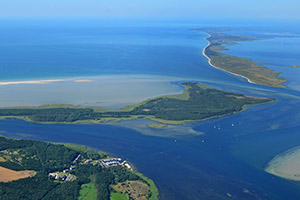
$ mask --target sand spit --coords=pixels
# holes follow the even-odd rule
[[[211,59],[211,58],[207,56],[205,52],[207,48],[211,45],[210,41],[208,40],[211,36],[210,34],[206,39],[206,40],[208,43],[206,47],[205,46],[202,52],[203,56],[205,56],[208,60],[209,65],[210,65],[215,68],[231,74],[237,76],[241,77],[247,80],[249,83],[256,84],[256,83],[252,81],[248,78],[242,75],[237,74],[226,70],[218,67],[212,64]]]

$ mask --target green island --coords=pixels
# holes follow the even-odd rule
[[[180,84],[186,88],[181,94],[175,95],[168,95],[149,99],[138,104],[127,106],[118,110],[105,110],[91,108],[75,107],[43,108],[45,107],[27,108],[8,108],[0,109],[0,119],[11,118],[18,118],[40,123],[104,123],[109,121],[113,122],[117,122],[121,120],[128,120],[142,117],[166,124],[180,124],[191,121],[198,121],[237,113],[245,110],[246,106],[270,102],[274,101],[274,99],[247,96],[240,94],[222,91],[217,89],[209,88],[202,84],[190,82]],[[154,128],[158,128],[157,125],[151,127]]]
[[[203,55],[209,59],[209,64],[214,67],[228,72],[233,74],[239,76],[246,78],[249,82],[268,86],[286,88],[282,84],[286,82],[285,78],[278,76],[282,73],[270,69],[260,64],[254,62],[250,59],[233,56],[220,52],[228,50],[224,45],[233,45],[238,42],[259,40],[264,38],[255,38],[247,36],[224,33],[224,31],[229,31],[225,29],[195,29],[195,31],[199,31],[207,33],[209,36],[207,40],[209,44],[205,47],[203,51]]]
[[[56,199],[72,200],[76,199],[81,200],[114,200],[118,199],[153,200],[158,200],[158,190],[152,180],[133,170],[129,163],[119,158],[110,158],[106,153],[93,150],[80,145],[68,144],[59,144],[28,140],[22,140],[12,139],[0,136],[0,200],[28,199],[33,200],[47,200]]]
[[[300,66],[296,65],[294,65],[290,67],[294,68],[300,68]]]
[[[157,129],[159,129],[167,127],[167,125],[165,124],[147,124],[146,126],[150,128]]]

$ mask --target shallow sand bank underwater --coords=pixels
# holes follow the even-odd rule
[[[182,92],[184,89],[176,84],[172,84],[173,81],[183,81],[184,78],[147,75],[106,75],[104,76],[82,77],[47,80],[26,80],[14,81],[0,82],[0,93],[1,97],[0,102],[0,107],[31,106],[36,106],[46,104],[69,104],[87,106],[94,106],[110,108],[119,108],[125,105],[134,104],[149,98],[170,94],[177,94]]]
[[[32,80],[16,81],[12,81],[0,82],[0,86],[11,85],[29,84],[49,84],[53,82],[67,81],[65,80],[67,79],[53,79],[51,80]]]
[[[291,149],[290,149],[274,157],[267,165],[265,169],[265,171],[271,174],[287,179],[296,181],[300,181],[300,147],[296,147]]]

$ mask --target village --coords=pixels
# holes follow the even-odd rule
[[[52,180],[60,182],[68,182],[76,180],[76,176],[72,174],[72,172],[76,167],[76,165],[86,165],[90,164],[95,165],[93,166],[99,165],[103,168],[108,168],[112,167],[121,166],[128,168],[129,170],[133,170],[133,169],[129,163],[125,160],[123,160],[120,158],[110,158],[97,160],[87,159],[83,159],[85,160],[80,162],[78,161],[81,156],[81,154],[79,154],[74,160],[69,168],[65,169],[61,172],[53,172],[48,174],[49,179]]]

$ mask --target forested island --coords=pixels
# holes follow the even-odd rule
[[[196,31],[200,31],[209,34],[207,40],[209,43],[203,51],[204,56],[208,57],[210,63],[213,67],[224,70],[230,73],[246,78],[250,82],[258,84],[270,86],[275,87],[286,87],[282,84],[286,82],[285,78],[278,76],[282,73],[270,69],[260,64],[254,62],[250,59],[233,56],[223,53],[226,49],[225,45],[233,45],[238,42],[259,40],[260,39],[266,39],[264,38],[256,38],[248,36],[239,35],[224,33],[224,31],[229,31],[225,29],[208,29],[195,29]]]
[[[125,107],[119,110],[108,110],[96,108],[68,107],[48,108],[41,107],[31,108],[8,108],[0,109],[0,118],[20,118],[35,122],[44,123],[72,123],[81,122],[100,123],[110,121],[115,121],[127,119],[134,119],[139,117],[143,117],[168,124],[179,124],[188,121],[194,121],[207,119],[237,113],[244,110],[246,106],[270,102],[275,100],[274,99],[255,97],[251,97],[240,94],[228,92],[206,87],[205,85],[191,82],[181,84],[186,88],[180,95],[170,95],[149,99],[138,104]]]
[[[118,163],[119,159],[110,159],[106,153],[94,151],[83,146],[68,144],[57,144],[27,140],[20,140],[12,139],[0,136],[0,200],[7,200],[23,199],[34,200],[52,200],[72,200],[76,199],[83,200],[92,200],[141,199],[148,199],[153,200],[157,199],[158,191],[152,180],[145,177],[141,174],[131,170],[126,167],[127,163],[125,161],[125,166],[111,163]]]

